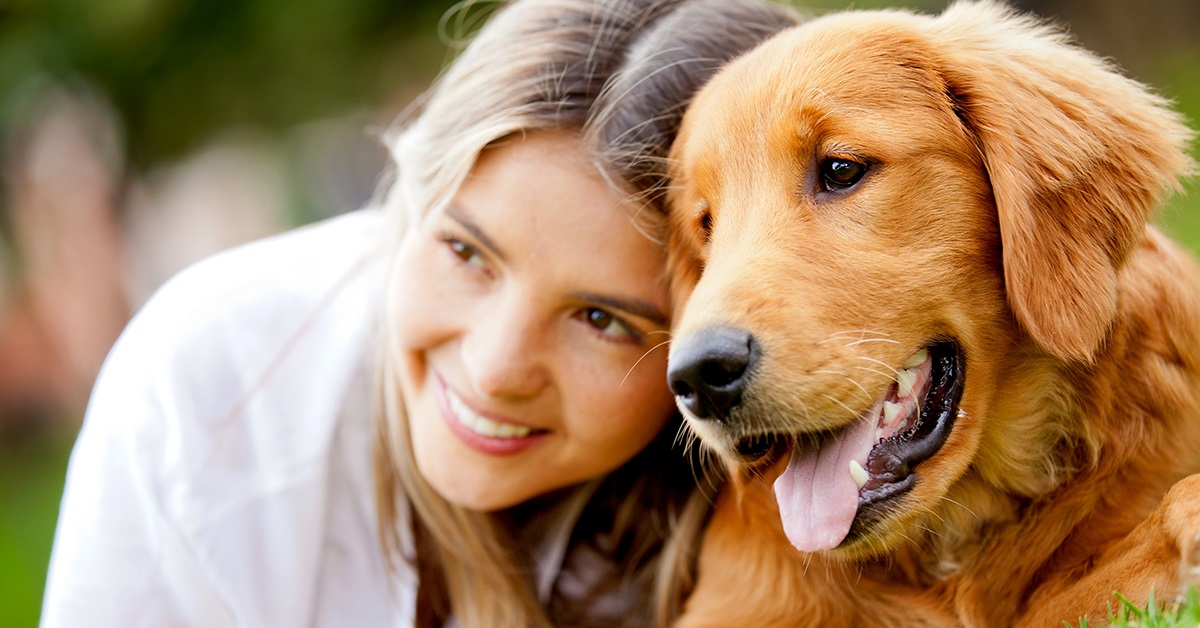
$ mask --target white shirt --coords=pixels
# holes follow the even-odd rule
[[[44,599],[42,626],[409,626],[415,614],[416,573],[401,559],[389,574],[378,539],[372,461],[373,359],[384,272],[380,243],[386,223],[379,211],[364,210],[222,253],[185,270],[162,287],[131,322],[111,352],[99,376],[70,463]],[[544,599],[557,574],[576,511],[552,529],[536,552],[540,592]],[[401,552],[411,555],[410,525],[401,520]]]

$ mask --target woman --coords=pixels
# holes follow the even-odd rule
[[[431,90],[420,116],[389,140],[398,172],[380,213],[368,210],[228,252],[189,269],[166,285],[129,326],[101,373],[71,464],[46,594],[43,625],[402,625],[527,626],[650,621],[653,572],[665,573],[658,613],[665,620],[686,585],[686,550],[661,559],[663,542],[695,483],[686,459],[669,448],[678,426],[664,378],[668,303],[661,247],[643,233],[655,230],[663,158],[687,97],[718,65],[794,21],[785,10],[748,0],[519,0],[495,14]]]

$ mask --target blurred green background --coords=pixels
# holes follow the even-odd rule
[[[0,0],[0,339],[0,626],[35,626],[68,455],[96,369],[126,319],[162,280],[189,262],[223,247],[360,206],[371,196],[386,158],[375,137],[429,82],[449,56],[456,25],[438,24],[451,6],[444,0]],[[1190,0],[1023,0],[1015,4],[1067,25],[1077,39],[1174,101],[1191,121],[1200,120],[1200,4]],[[1200,251],[1200,196],[1193,181],[1160,215],[1164,228],[1194,251]],[[906,6],[936,12],[945,2],[857,2],[855,7]],[[845,8],[847,3],[816,0],[800,4],[817,12]]]

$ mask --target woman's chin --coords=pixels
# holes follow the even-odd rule
[[[522,472],[521,465],[511,465],[512,460],[507,460],[508,464],[498,464],[488,456],[469,450],[463,450],[461,445],[453,442],[425,443],[418,437],[413,442],[418,471],[428,484],[445,500],[463,508],[487,512],[501,510],[516,505],[554,488],[537,480],[542,479]]]
[[[474,511],[489,512],[503,510],[520,504],[546,491],[545,486],[536,488],[513,486],[511,482],[503,482],[489,481],[478,478],[464,477],[464,469],[458,468],[451,478],[434,470],[421,470],[428,483],[446,501],[460,507]]]

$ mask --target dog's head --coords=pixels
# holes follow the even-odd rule
[[[671,267],[682,303],[670,351],[670,382],[688,422],[704,443],[733,464],[771,466],[785,532],[804,551],[830,550],[848,557],[883,551],[939,506],[968,470],[1002,488],[1032,490],[1049,479],[1031,460],[1046,453],[1040,429],[1005,421],[1060,392],[1038,378],[1094,360],[1118,314],[1118,274],[1160,198],[1191,165],[1183,150],[1189,131],[1164,102],[1052,30],[990,2],[954,5],[937,18],[892,12],[836,14],[784,32],[727,67],[704,88],[689,108],[673,152]]]

